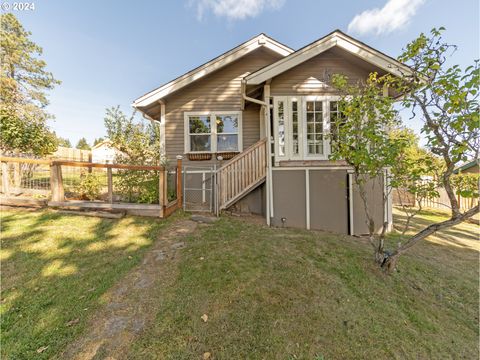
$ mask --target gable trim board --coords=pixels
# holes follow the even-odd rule
[[[259,35],[215,58],[177,78],[146,94],[140,97],[133,102],[132,106],[136,108],[146,107],[160,100],[166,96],[184,87],[237,60],[259,48],[264,47],[282,56],[286,56],[294,52],[294,50],[282,44],[262,33]]]
[[[336,46],[385,71],[400,77],[413,73],[412,69],[398,61],[354,39],[338,30],[306,46],[283,58],[253,73],[246,76],[244,80],[247,85],[258,85],[328,50]]]

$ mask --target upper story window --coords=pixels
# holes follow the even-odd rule
[[[234,152],[241,151],[242,147],[241,124],[241,112],[231,111],[233,112],[211,112],[199,113],[189,112],[185,113],[185,153],[200,153],[223,152]]]

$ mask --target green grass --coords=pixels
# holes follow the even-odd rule
[[[180,260],[178,276],[173,285],[166,282],[156,290],[164,303],[154,325],[134,343],[129,359],[198,359],[207,350],[216,359],[430,359],[462,358],[473,359],[478,357],[478,250],[470,247],[468,240],[476,228],[464,225],[451,230],[457,233],[459,242],[468,241],[462,246],[451,245],[448,241],[438,244],[425,241],[401,259],[398,273],[387,277],[372,263],[372,254],[368,244],[361,240],[327,233],[280,229],[271,229],[226,217],[215,225],[204,229],[188,239],[188,246]],[[438,214],[424,213],[420,222]],[[205,313],[209,318],[205,324],[200,317]]]
[[[399,261],[399,272],[387,277],[373,264],[371,249],[365,240],[321,232],[269,228],[235,218],[225,217],[213,225],[203,225],[185,240],[187,245],[175,258],[164,265],[172,268],[159,274],[160,281],[144,294],[162,303],[154,321],[134,342],[125,357],[131,359],[200,359],[204,352],[210,352],[213,359],[450,359],[478,359],[478,318],[479,314],[478,281],[478,227],[468,224],[462,224],[420,243]],[[141,259],[158,232],[167,231],[163,222],[128,217],[119,221],[61,215],[48,211],[15,211],[2,214],[2,359],[59,357],[64,346],[87,330],[86,322],[105,301],[102,295]],[[440,212],[424,212],[414,222],[414,230],[431,221],[444,218]],[[388,242],[391,247],[400,238],[394,233]],[[68,320],[80,319],[78,324],[67,327]],[[36,348],[49,346],[42,354],[36,354]],[[400,214],[396,214],[397,222],[405,221]],[[209,315],[206,323],[200,318],[204,314]]]
[[[16,211],[2,211],[1,218],[2,234],[1,247],[2,278],[1,319],[2,341],[1,354],[2,359],[45,359],[57,354],[76,336],[84,330],[88,317],[102,302],[101,296],[128,271],[139,262],[146,249],[150,246],[156,235],[168,222],[155,219],[145,219],[130,217],[119,220],[103,219],[71,215],[63,215],[49,210],[35,211],[14,210]],[[46,350],[39,354],[35,351],[43,346],[49,346]],[[68,327],[68,321],[79,319],[78,323]]]

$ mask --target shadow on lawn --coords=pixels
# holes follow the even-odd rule
[[[444,229],[432,235],[441,238],[441,241],[435,242],[441,245],[451,245],[455,247],[459,247],[478,251],[480,249],[475,246],[479,241],[479,227],[475,225],[466,223],[462,223],[454,227]],[[433,219],[421,217],[422,215],[415,217],[411,224],[407,233],[403,237],[416,233],[434,222],[441,221],[447,218],[445,213],[432,213],[436,216],[441,216],[441,219]],[[395,216],[396,228],[401,231],[404,227],[407,218],[405,215],[397,213]],[[396,237],[401,238],[401,234],[397,234]]]
[[[49,358],[56,354],[84,328],[89,313],[102,302],[101,296],[130,269],[141,260],[144,251],[154,242],[157,232],[168,222],[131,217],[118,220],[90,218],[80,216],[55,213],[50,211],[26,212],[16,210],[9,214],[2,213],[2,295],[1,304],[3,315],[1,320],[2,340],[2,358]],[[37,349],[48,346],[43,352],[37,354]]]

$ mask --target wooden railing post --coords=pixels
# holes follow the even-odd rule
[[[3,162],[1,163],[2,177],[2,192],[6,195],[8,195],[10,192],[10,186],[9,181],[10,183],[9,174],[9,167],[7,162]]]
[[[107,175],[108,193],[108,201],[110,204],[113,203],[113,183],[112,172],[112,168],[107,168]]]
[[[159,173],[159,205],[164,206],[166,205],[165,196],[165,180],[166,182],[165,176],[165,172],[164,170],[160,170]]]
[[[179,155],[176,157],[177,161],[176,182],[177,202],[178,208],[183,207],[183,198],[182,177],[183,174],[182,171],[182,157],[183,156]]]
[[[62,176],[61,165],[60,165],[53,163],[52,164],[50,168],[50,185],[52,194],[52,198],[51,200],[55,202],[63,202],[65,198],[64,195],[63,181]]]

